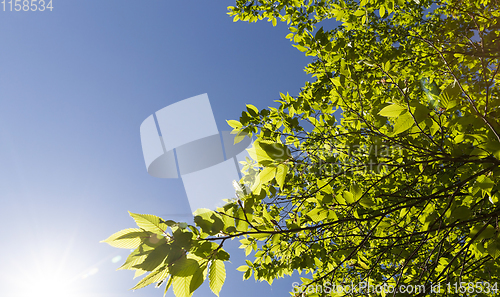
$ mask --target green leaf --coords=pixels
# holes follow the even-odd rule
[[[488,239],[492,237],[496,231],[494,227],[490,225],[488,225],[478,236],[476,239],[478,241],[485,239]],[[471,228],[470,232],[469,237],[473,238],[483,227],[484,225],[479,224]]]
[[[133,290],[139,289],[147,286],[156,282],[158,282],[167,278],[168,276],[168,270],[166,266],[163,266],[153,271],[136,284],[132,289]]]
[[[234,129],[238,129],[242,128],[243,125],[238,121],[234,120],[227,120],[228,125],[232,127]]]
[[[415,123],[413,118],[409,112],[405,112],[405,113],[398,117],[394,125],[394,128],[393,135],[397,135],[408,130],[409,129],[414,126]]]
[[[170,273],[174,276],[173,282],[173,286],[174,294],[178,297],[188,297],[192,295],[191,287],[191,283],[194,276],[201,268],[199,263],[202,259],[191,254],[187,256],[183,256],[174,262],[170,268]],[[193,285],[194,288],[199,281],[198,279]]]
[[[265,166],[270,164],[272,161],[281,162],[286,160],[291,157],[290,150],[284,145],[280,143],[270,141],[262,140],[258,140],[254,142],[253,148],[247,149],[252,159]]]
[[[461,94],[461,90],[457,83],[453,83],[449,85],[440,93],[439,97],[440,105],[445,109],[450,109],[456,106],[460,100],[459,95]]]
[[[370,269],[368,265],[362,261],[358,259],[357,264],[359,264],[362,268],[366,270]]]
[[[214,260],[211,264],[209,272],[209,282],[210,288],[214,294],[218,296],[225,281],[226,275],[225,266],[223,261],[218,260]]]
[[[173,280],[173,291],[176,297],[188,297],[192,296],[192,293],[190,288],[192,276],[186,277],[184,277],[172,276]]]
[[[114,247],[128,249],[135,249],[140,245],[144,238],[148,238],[150,234],[142,229],[132,228],[128,228],[130,229],[125,229],[118,232],[112,235],[106,239],[100,242],[104,242]]]
[[[166,222],[162,219],[156,216],[147,214],[136,214],[129,212],[130,216],[134,219],[137,225],[142,229],[156,234],[163,235],[167,229],[168,226]]]
[[[275,176],[277,171],[277,169],[273,167],[266,167],[259,173],[258,178],[262,184],[265,184],[272,180]]]
[[[500,257],[500,243],[498,239],[488,243],[487,250],[488,254],[494,258],[495,260]]]
[[[429,115],[429,109],[425,106],[419,103],[419,102],[415,102],[411,104],[411,110],[414,116],[418,123],[420,123],[425,120],[428,119]]]
[[[325,220],[328,216],[329,212],[328,211],[323,209],[315,208],[306,214],[306,216],[310,217],[315,223]]]
[[[143,262],[147,257],[147,255],[155,248],[144,244],[142,244],[131,253],[127,258],[125,262],[122,266],[117,269],[120,270],[135,270],[134,266],[135,266]]]
[[[495,158],[500,159],[500,143],[495,139],[491,139],[487,141],[485,145],[481,146],[481,148],[482,148],[493,155]]]
[[[246,138],[247,136],[248,138],[248,134],[242,131],[238,132],[236,136],[234,138],[234,144],[236,144],[240,142]]]
[[[188,277],[194,275],[194,274],[200,266],[198,262],[200,258],[190,254],[187,256],[184,255],[172,263],[171,267],[169,268],[172,275],[180,277]]]
[[[265,167],[256,177],[254,185],[252,185],[252,189],[255,195],[256,194],[261,191],[260,190],[262,186],[264,186],[276,176],[277,168],[273,167]]]
[[[365,197],[367,196],[363,197],[363,198],[359,200],[360,205],[362,205],[362,206],[367,208],[371,208],[375,205],[376,205],[374,201],[369,197]]]
[[[383,69],[387,72],[389,72],[392,66],[390,61],[387,61],[387,62],[383,64]]]
[[[167,256],[171,249],[169,245],[165,244],[162,244],[151,251],[143,262],[132,267],[137,268],[147,271],[151,271],[155,270],[161,265],[162,265]]]
[[[221,248],[221,249],[218,250],[217,255],[217,259],[220,260],[225,261],[229,261],[230,257],[229,253],[228,253]]]
[[[187,230],[178,228],[173,234],[174,242],[173,240],[172,246],[174,246],[182,249],[189,250],[191,246],[193,239],[193,233]]]
[[[319,179],[316,181],[317,187],[322,190],[320,191],[328,194],[332,194],[333,188],[332,190],[332,186],[329,183],[330,179]]]
[[[406,110],[407,109],[397,104],[392,104],[383,108],[378,114],[382,116],[389,117],[398,117],[402,112]]]
[[[385,8],[384,6],[380,6],[379,12],[380,16],[380,17],[384,17],[385,13]]]
[[[136,269],[134,276],[134,279],[138,277],[143,275],[144,274],[148,272],[148,271],[140,269]]]
[[[343,193],[343,197],[348,204],[351,204],[355,202],[354,195],[351,193],[347,191],[344,191]]]
[[[288,168],[286,165],[282,164],[281,164],[277,167],[277,171],[275,176],[277,184],[278,184],[281,190],[282,190],[284,185],[286,176],[287,174]]]
[[[252,148],[248,149],[247,150],[251,158],[260,164],[268,164],[273,161],[273,158],[267,154],[265,150],[261,148],[259,141],[255,141]]]
[[[251,115],[255,117],[256,116],[258,116],[259,112],[258,108],[251,104],[247,104],[246,107],[248,111],[250,114]]]
[[[294,45],[292,46],[296,47],[299,51],[304,52],[308,51],[308,48],[305,47],[300,45]]]
[[[422,88],[428,99],[431,107],[436,108],[439,106],[439,95],[441,91],[440,90],[435,81],[429,82],[431,81],[427,78],[422,78],[420,81]]]
[[[252,274],[252,270],[250,269],[248,270],[244,273],[243,280],[246,280],[250,278]]]
[[[471,213],[469,208],[465,206],[460,206],[458,207],[452,211],[452,213],[451,217],[453,221],[457,220],[466,219],[470,218],[470,215]]]
[[[343,196],[344,196],[343,192],[340,196],[340,194],[335,196],[335,201],[336,201],[340,204],[346,204],[346,201]]]
[[[193,293],[196,289],[200,287],[204,281],[206,276],[205,272],[206,270],[206,265],[204,265],[195,272],[192,277],[190,285],[190,292]]]
[[[342,85],[342,84],[339,78],[337,77],[335,77],[331,79],[332,83],[337,87],[341,87]]]
[[[168,279],[164,292],[164,296],[165,296],[168,290],[171,286],[173,282],[173,276],[170,276]]]
[[[354,15],[358,17],[365,15],[366,12],[363,10],[357,10],[358,11],[354,12]],[[362,3],[360,6],[364,6]]]
[[[201,208],[202,209],[198,209],[193,213],[194,217],[194,220],[197,226],[201,227],[202,231],[209,234],[212,233],[212,226],[214,223],[213,218],[212,220],[211,216],[213,212],[209,209]]]
[[[353,199],[356,201],[362,197],[363,192],[361,188],[358,184],[353,183],[350,187],[350,193],[354,194],[353,195]]]
[[[245,265],[242,265],[237,268],[237,270],[241,272],[244,272],[249,269],[249,267]]]
[[[432,126],[430,127],[431,135],[433,135],[438,131],[441,129],[441,128],[437,122],[431,120],[432,122]]]

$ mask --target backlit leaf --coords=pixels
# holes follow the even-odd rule
[[[214,260],[211,264],[209,272],[209,282],[210,288],[215,295],[219,296],[220,291],[225,281],[226,275],[225,266],[223,261],[218,260]]]

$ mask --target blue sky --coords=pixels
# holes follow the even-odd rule
[[[219,130],[228,129],[225,119],[238,119],[246,104],[251,103],[260,108],[272,105],[282,91],[296,95],[307,79],[303,69],[308,60],[284,38],[288,32],[284,23],[274,27],[269,23],[233,23],[226,10],[234,1],[105,0],[53,0],[53,11],[35,12],[0,11],[0,197],[1,203],[0,296],[16,297],[20,296],[57,297],[52,282],[58,281],[64,296],[78,297],[125,296],[162,296],[162,291],[152,288],[129,291],[137,280],[132,280],[133,272],[115,271],[129,251],[116,249],[98,242],[115,232],[134,225],[126,211],[161,215],[187,201],[181,179],[160,179],[149,176],[144,165],[139,134],[140,123],[150,115],[168,105],[199,94],[208,93]],[[242,273],[235,270],[243,262],[237,241],[232,241],[229,250],[233,255],[232,264],[226,266],[228,278],[220,296],[289,295],[292,279],[283,280],[272,286],[250,280],[241,282]],[[194,296],[214,296],[205,284]],[[186,113],[185,121],[196,121]],[[118,256],[123,258],[117,263],[111,262]]]

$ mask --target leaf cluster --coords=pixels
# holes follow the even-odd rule
[[[277,107],[260,110],[249,104],[239,120],[227,121],[238,135],[237,140],[248,135],[257,137],[244,168],[245,176],[238,182],[236,198],[215,211],[202,210],[196,213],[195,225],[183,228],[173,222],[173,241],[163,235],[164,245],[169,247],[160,265],[175,278],[168,255],[179,253],[184,259],[198,262],[194,274],[215,261],[225,261],[221,248],[226,239],[238,238],[249,259],[238,270],[244,273],[243,277],[272,283],[274,279],[297,272],[308,274],[302,280],[306,287],[368,282],[374,285],[424,285],[428,293],[431,286],[438,283],[498,282],[500,273],[500,229],[498,222],[500,211],[500,90],[498,84],[500,42],[500,12],[498,0],[455,1],[409,0],[323,0],[239,1],[228,12],[236,20],[252,22],[266,19],[276,25],[278,21],[286,23],[290,31],[287,37],[297,49],[314,60],[304,69],[313,79],[305,84],[298,95],[281,94]],[[143,247],[136,257],[156,248],[139,239],[141,232],[155,232],[138,226],[142,229],[128,229],[106,241],[118,247],[133,243]],[[139,261],[130,267],[145,270],[154,267]],[[306,291],[303,296],[330,296],[326,292]],[[496,292],[481,291],[476,296],[491,295]],[[447,292],[451,297],[461,294]]]

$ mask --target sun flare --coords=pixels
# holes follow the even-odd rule
[[[24,287],[20,288],[20,292],[16,295],[20,297],[30,297],[34,296],[43,297],[77,297],[72,286],[72,280],[60,275],[54,275],[47,274],[35,276],[31,281],[28,281]]]
[[[10,274],[1,276],[7,283],[8,297],[81,297],[85,296],[86,288],[91,282],[90,277],[98,273],[100,262],[90,262],[83,250],[76,249],[69,244],[65,245],[63,244],[59,245],[43,242],[34,248],[33,247],[22,250],[23,257],[15,257],[8,259],[13,269]]]

